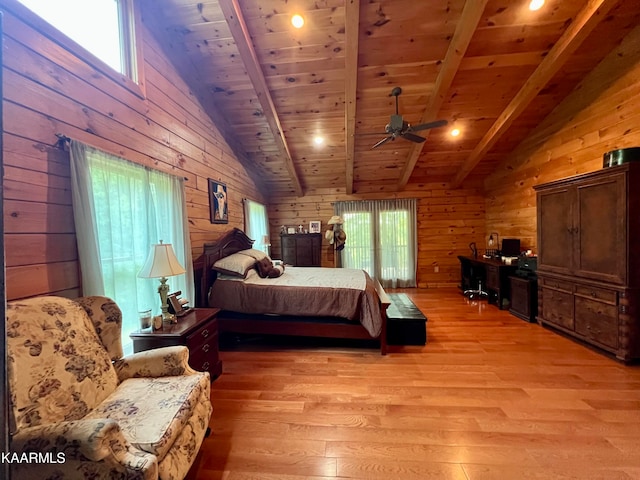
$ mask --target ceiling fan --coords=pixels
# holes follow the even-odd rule
[[[398,112],[398,97],[402,92],[401,87],[394,87],[389,96],[394,96],[395,100],[396,110],[395,115],[391,115],[390,121],[385,128],[385,132],[388,136],[379,141],[370,148],[374,149],[388,142],[395,140],[397,136],[416,143],[423,143],[426,139],[412,132],[414,132],[439,127],[446,125],[448,122],[445,120],[439,120],[414,126],[404,121],[402,116]]]

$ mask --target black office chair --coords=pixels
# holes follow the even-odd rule
[[[489,293],[487,291],[483,290],[482,281],[483,280],[479,280],[477,289],[469,289],[464,291],[463,294],[469,298],[470,299],[479,298],[479,299],[483,298],[487,298],[489,297]]]
[[[470,299],[479,298],[477,299],[487,298],[489,297],[489,293],[483,289],[483,281],[484,279],[482,274],[478,275],[477,270],[471,264],[470,268],[469,277],[471,281],[470,283],[477,281],[477,288],[471,288],[463,291],[463,295],[467,296]]]

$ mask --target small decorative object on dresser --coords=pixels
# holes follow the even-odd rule
[[[146,330],[151,328],[152,326],[152,313],[151,309],[146,309],[139,312],[140,328],[142,330]]]
[[[188,300],[180,298],[181,293],[182,294],[181,290],[173,293],[168,296],[168,309],[170,313],[175,315],[178,317],[185,315],[189,311]]]
[[[309,225],[309,233],[320,233],[321,231],[321,221],[311,221]]]

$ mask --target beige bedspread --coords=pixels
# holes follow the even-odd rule
[[[220,275],[211,288],[209,295],[209,306],[242,313],[284,315],[315,317],[339,317],[354,321],[359,321],[374,339],[380,335],[382,327],[380,305],[374,282],[364,270],[311,267],[287,267],[283,275],[277,278],[262,278],[252,269],[246,279],[224,275]]]

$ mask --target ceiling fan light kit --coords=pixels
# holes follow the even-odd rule
[[[396,139],[396,137],[400,137],[415,143],[422,143],[427,139],[412,132],[414,132],[443,126],[449,123],[445,120],[439,120],[413,126],[404,120],[402,115],[399,114],[398,102],[398,98],[402,91],[401,87],[394,87],[389,96],[395,97],[395,114],[391,114],[390,121],[385,127],[385,132],[389,135],[379,141],[370,148],[374,149],[388,142]]]

